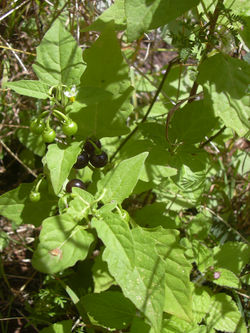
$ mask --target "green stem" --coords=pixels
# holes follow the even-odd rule
[[[40,185],[44,178],[44,176],[43,174],[37,183],[35,187],[35,192],[39,192],[39,189]]]
[[[57,116],[58,116],[66,122],[70,119],[66,116],[66,115],[61,112],[57,110],[53,110],[52,113]]]

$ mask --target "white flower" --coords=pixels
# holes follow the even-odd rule
[[[75,96],[76,96],[78,92],[75,85],[73,85],[70,91],[66,91],[65,90],[64,95],[69,98],[72,102],[75,100]]]

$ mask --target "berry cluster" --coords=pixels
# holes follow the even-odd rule
[[[105,166],[106,165],[108,161],[108,157],[106,153],[107,152],[102,151],[101,148],[101,144],[100,140],[97,140],[89,139],[84,143],[84,148],[80,154],[78,155],[76,163],[72,166],[76,169],[81,169],[87,166],[90,161],[91,165],[97,168],[101,168]],[[72,187],[76,187],[84,189],[86,189],[86,187],[82,181],[78,179],[72,179],[67,183],[66,188],[66,192],[71,193],[72,191]]]
[[[48,111],[45,111],[35,120],[31,122],[30,126],[30,130],[35,134],[40,135],[38,134],[42,134],[42,138],[45,143],[51,143],[55,140],[56,136],[56,133],[54,129],[50,127],[50,117],[48,114]],[[61,127],[62,131],[66,136],[70,136],[75,135],[78,129],[78,127],[76,123],[69,117],[65,115],[61,112],[57,110],[53,110],[53,115],[60,118],[61,122]],[[46,121],[43,119],[48,115],[48,117]]]
[[[97,168],[101,168],[105,166],[106,165],[108,161],[108,157],[106,153],[105,152],[101,150],[101,141],[97,140],[88,139],[84,144],[84,148],[80,155],[78,157],[76,162],[73,167],[76,169],[81,169],[87,166],[88,162],[90,162],[93,166]]]

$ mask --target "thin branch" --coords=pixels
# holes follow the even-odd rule
[[[170,122],[171,119],[175,112],[176,111],[179,109],[182,104],[186,102],[194,99],[202,95],[202,93],[198,93],[200,94],[191,95],[188,97],[179,101],[168,113],[166,121],[166,138],[169,143],[170,141],[168,137],[168,130]]]
[[[38,175],[25,164],[21,161],[17,155],[13,153],[5,143],[0,139],[0,143],[10,155],[20,163],[26,170],[36,178],[37,176]]]
[[[0,22],[11,14],[15,11],[20,8],[28,2],[31,0],[27,0],[25,1],[19,5],[12,9],[6,13],[1,17],[0,18]]]
[[[20,58],[15,51],[15,49],[13,49],[9,43],[2,37],[0,35],[0,37],[8,47],[10,50],[14,55],[17,60],[23,69],[25,73],[28,73],[28,70],[27,69]]]
[[[221,5],[223,4],[224,0],[218,0],[217,4],[214,11],[213,15],[209,23],[210,25],[208,37],[208,41],[205,49],[200,61],[200,63],[201,65],[206,58],[208,53],[212,50],[213,46],[209,41],[209,40],[213,35],[214,34],[218,18],[220,13]],[[195,80],[191,89],[190,96],[195,95],[197,91],[199,85],[196,81]],[[190,99],[189,102],[189,103],[193,102],[194,99]]]
[[[167,68],[165,72],[158,88],[153,98],[145,115],[144,116],[134,129],[124,140],[119,146],[113,155],[111,156],[110,161],[111,162],[117,154],[126,143],[137,131],[139,127],[139,125],[146,121],[146,120],[156,101],[161,91],[165,81],[172,67],[175,63],[179,62],[179,58],[177,57],[170,61]]]
[[[201,143],[199,148],[202,148],[208,144],[221,134],[226,128],[226,126],[223,126],[218,132],[206,140],[205,142]]]
[[[0,48],[6,49],[8,50],[17,52],[29,55],[37,56],[35,55],[37,54],[29,52],[17,49],[14,49],[14,48],[1,45],[0,44]]]

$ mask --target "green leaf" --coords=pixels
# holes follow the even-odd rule
[[[36,135],[30,131],[31,130],[24,128],[22,128],[17,131],[17,136],[20,142],[30,150],[34,153],[39,156],[43,156],[45,152],[46,146],[42,139],[42,136],[40,135]]]
[[[82,76],[79,92],[76,99],[76,103],[72,104],[71,118],[77,122],[79,127],[78,136],[82,133],[85,137],[89,136],[104,137],[116,136],[128,133],[128,129],[126,122],[128,115],[131,111],[132,107],[130,101],[132,87],[130,86],[129,73],[129,69],[121,53],[120,46],[116,37],[116,34],[112,27],[108,25],[106,30],[102,33],[98,40],[88,49],[84,51],[83,57],[87,64],[87,68]],[[92,88],[97,88],[92,100],[84,100],[85,90]],[[81,100],[84,101],[81,107]]]
[[[39,202],[35,203],[29,200],[29,195],[34,186],[34,183],[23,183],[15,189],[8,192],[0,196],[0,210],[1,214],[12,221],[17,225],[24,224],[32,224],[38,227],[44,219],[49,216],[52,209],[56,202],[55,198],[48,196],[47,186],[41,186],[40,188],[41,198]]]
[[[239,59],[233,58],[225,54],[219,53],[205,60],[199,67],[199,72],[197,80],[200,84],[204,84],[208,82],[215,85],[216,93],[225,93],[229,94],[232,98],[236,99],[240,99],[247,94],[250,77],[250,65],[244,61]]]
[[[197,264],[200,271],[203,272],[210,266],[211,266],[214,264],[213,257],[213,253],[212,249],[208,247],[204,244],[197,240],[193,239],[191,245],[192,243],[192,247],[194,255],[194,260]]]
[[[214,248],[214,258],[215,262],[214,263],[216,267],[219,267],[227,269],[233,272],[234,274],[239,275],[246,264],[249,263],[250,258],[250,254],[249,247],[247,244],[240,242],[228,242],[219,247],[219,246]]]
[[[7,248],[7,246],[9,242],[9,237],[7,233],[5,231],[1,230],[0,231],[0,254],[3,251],[6,246]]]
[[[50,217],[44,220],[42,226],[42,230],[39,237],[39,243],[37,248],[34,253],[32,260],[32,264],[34,268],[44,273],[52,274],[63,270],[74,265],[79,260],[84,260],[87,256],[91,244],[94,240],[93,234],[85,230],[83,226],[78,224],[73,220],[72,216],[66,213],[58,216]]]
[[[163,328],[161,333],[184,333],[182,332],[189,333],[207,333],[206,327],[204,326],[200,326],[195,324],[191,324],[175,316],[165,316],[163,323]]]
[[[109,273],[107,264],[102,258],[102,253],[96,257],[92,268],[92,272],[94,283],[94,292],[97,293],[104,291],[110,288],[111,285],[116,284],[116,283],[113,277]]]
[[[210,229],[212,224],[212,220],[210,216],[206,216],[203,212],[201,212],[191,219],[191,220],[188,224],[187,229],[188,236],[195,239],[203,240],[207,238]]]
[[[132,302],[123,296],[122,292],[112,291],[109,291],[98,294],[89,294],[82,297],[82,299],[85,308],[91,321],[95,325],[97,325],[111,329],[113,328],[120,329],[125,329],[132,322],[133,318],[136,314],[136,309]]]
[[[62,144],[51,144],[48,146],[48,150],[43,160],[44,165],[47,167],[52,185],[53,188],[56,195],[60,192],[63,184],[67,178],[73,166],[77,159],[77,157],[81,151],[80,142],[73,142],[66,146]]]
[[[192,292],[190,278],[190,273],[192,266],[187,260],[184,255],[184,250],[176,246],[167,251],[165,255],[166,276],[165,289],[165,302],[164,311],[184,320],[188,322],[192,322]]]
[[[231,0],[226,0],[225,2],[225,6],[231,8],[235,14],[241,15],[245,15],[250,16],[250,5],[248,0],[244,0],[236,1],[232,2]]]
[[[87,217],[90,212],[90,207],[94,200],[94,197],[88,192],[84,190],[79,188],[73,187],[72,190],[72,197],[73,195],[74,199],[70,201],[68,210],[67,208],[67,213],[71,215],[75,220],[80,221],[85,217]]]
[[[217,279],[212,279],[213,283],[217,284],[218,285],[227,287],[232,288],[240,288],[240,281],[238,277],[233,273],[229,270],[222,268],[220,268],[216,267],[216,272],[218,272],[220,273],[220,277]]]
[[[138,317],[134,317],[129,333],[136,333],[140,332],[147,333],[153,332],[150,330],[150,326],[144,322],[142,318]]]
[[[113,4],[98,17],[96,21],[94,21],[91,25],[86,28],[82,29],[85,31],[101,31],[105,30],[107,23],[111,22],[112,20],[114,23],[114,28],[117,30],[121,30],[126,27],[126,22],[124,4],[124,0],[116,0],[114,4]]]
[[[46,33],[37,49],[37,56],[35,64],[33,66],[34,71],[40,80],[51,86],[61,84],[68,86],[79,83],[84,67],[82,59],[82,51],[78,46],[71,34],[65,29],[63,24],[58,18]]]
[[[40,333],[71,333],[73,322],[72,320],[67,320],[59,322],[58,322],[48,327],[41,330]]]
[[[22,80],[18,81],[12,82],[7,82],[4,87],[7,87],[15,91],[19,94],[23,95],[40,99],[47,99],[49,96],[48,92],[50,87],[46,84],[40,81],[32,80]]]
[[[211,304],[209,308],[208,315],[206,318],[206,321],[208,328],[214,328],[217,330],[229,332],[233,332],[248,333],[242,317],[235,303],[233,302],[231,297],[223,293],[215,294],[211,299]]]
[[[103,259],[107,261],[109,270],[112,275],[120,286],[124,295],[132,301],[138,309],[144,313],[153,328],[154,332],[160,332],[162,314],[164,303],[164,293],[165,265],[154,249],[154,242],[148,234],[148,233],[140,228],[130,230],[127,224],[115,214],[109,213],[101,216],[92,220],[92,226],[96,228],[98,235],[105,244],[105,249],[103,253]]]
[[[172,0],[125,0],[125,11],[127,19],[127,36],[129,41],[132,41],[138,38],[145,32],[150,29],[154,29],[166,24],[167,23],[178,17],[199,3],[199,0],[189,0],[187,1],[177,0],[173,2]]]
[[[250,127],[249,118],[250,120],[250,110],[249,97],[247,93],[239,99],[233,98],[226,92],[217,92],[214,84],[212,84],[208,87],[209,93],[213,101],[213,107],[216,115],[221,118],[221,119],[227,127],[232,128],[240,136],[245,136],[249,133]]]
[[[174,221],[166,214],[167,212],[167,206],[165,203],[155,202],[155,203],[148,205],[145,206],[141,209],[136,210],[135,214],[133,215],[133,219],[141,226],[148,226],[152,227],[161,226],[168,229],[173,228],[176,226]]]
[[[249,16],[245,16],[243,17],[244,23],[243,28],[242,26],[239,30],[240,37],[241,36],[248,48],[250,48],[250,18]],[[250,15],[250,10],[249,13]]]
[[[203,193],[208,170],[209,166],[207,163],[207,153],[202,151],[198,149],[187,147],[187,151],[185,146],[179,148],[175,156],[169,161],[170,165],[178,170],[178,174],[172,178],[176,185],[185,193],[193,193],[197,192],[199,194]]]
[[[209,136],[217,122],[217,119],[215,118],[211,103],[206,100],[202,100],[200,101],[196,101],[192,103],[187,103],[183,108],[176,111],[173,118],[170,123],[169,132],[169,138],[172,143],[181,142],[188,145],[201,142],[205,140],[205,136]]]
[[[97,184],[98,188],[98,194],[95,196],[98,197],[101,193],[105,194],[102,200],[105,204],[112,200],[116,200],[119,204],[120,203],[131,194],[138,180],[145,160],[148,154],[149,153],[145,152],[126,160],[123,160],[115,169],[107,173]]]
[[[196,323],[200,323],[204,318],[210,309],[211,303],[211,298],[208,292],[202,287],[195,287],[193,291],[192,298],[193,310],[193,314],[194,320]]]

